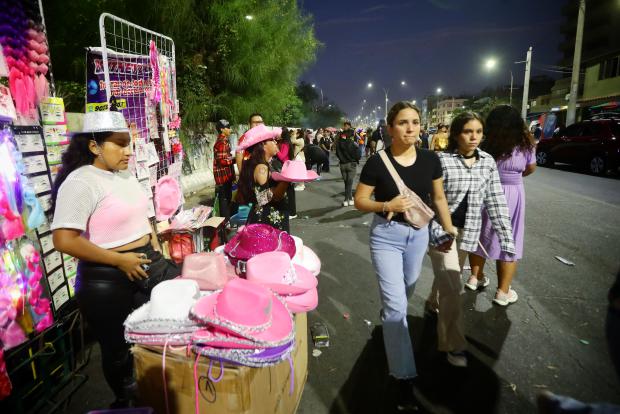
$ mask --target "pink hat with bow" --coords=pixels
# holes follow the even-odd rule
[[[318,293],[317,288],[313,288],[302,294],[298,295],[285,296],[285,301],[289,310],[294,313],[303,313],[308,312],[315,309],[318,305]]]
[[[170,176],[164,176],[159,179],[156,185],[154,199],[155,199],[156,215],[156,219],[160,221],[169,219],[177,210],[181,204],[182,195],[178,180]]]
[[[281,135],[282,131],[281,128],[273,128],[272,130],[268,129],[265,125],[261,124],[252,128],[245,133],[244,136],[245,137],[242,143],[238,145],[237,150],[241,150],[249,148],[258,143],[268,140],[274,139]]]
[[[265,224],[251,224],[246,226],[233,237],[224,247],[224,251],[233,265],[235,265],[241,272],[245,272],[245,268],[241,268],[238,264],[240,261],[244,262],[261,253],[273,251],[281,251],[285,252],[292,258],[295,254],[295,243],[292,237],[286,232]]]
[[[282,345],[291,341],[294,335],[292,316],[280,298],[274,293],[265,287],[238,277],[227,283],[221,292],[201,298],[194,306],[191,311],[191,316],[197,320],[265,346],[275,346]]]
[[[306,170],[305,163],[300,160],[286,160],[283,166],[281,172],[273,172],[271,175],[275,181],[296,182],[308,182],[318,179],[318,174],[312,170]]]
[[[248,260],[246,268],[246,276],[247,280],[262,284],[280,295],[296,295],[304,293],[317,286],[317,279],[308,270],[301,266],[293,264],[289,255],[284,252],[278,251],[259,254]]]
[[[237,277],[234,267],[229,263],[223,254],[212,252],[204,252],[187,255],[184,259],[181,278],[193,280],[197,282],[200,290],[218,290],[223,288],[228,281]]]

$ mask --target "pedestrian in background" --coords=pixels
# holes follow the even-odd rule
[[[427,302],[427,308],[438,311],[437,320],[438,345],[439,351],[446,352],[447,361],[454,366],[467,367],[466,349],[467,345],[464,332],[461,298],[462,285],[461,274],[467,253],[476,251],[482,223],[481,212],[484,207],[487,211],[492,224],[499,236],[501,250],[509,254],[515,254],[509,214],[495,161],[491,155],[478,149],[483,133],[483,121],[478,114],[471,112],[463,112],[456,117],[451,124],[448,144],[445,152],[437,153],[441,162],[443,177],[443,184],[448,203],[452,224],[459,230],[454,244],[454,236],[445,232],[436,220],[431,221],[430,241],[431,247],[429,251],[434,274],[433,286]]]
[[[430,144],[429,148],[434,151],[438,152],[445,151],[448,146],[448,126],[443,124],[438,125],[437,133],[433,135]]]
[[[345,206],[352,206],[354,205],[352,192],[354,179],[356,174],[357,165],[360,159],[360,155],[358,147],[355,141],[354,132],[349,121],[345,121],[343,125],[343,130],[339,135],[336,142],[336,154],[339,160],[341,173],[345,186],[344,199],[342,205]]]
[[[218,202],[220,216],[229,219],[231,214],[230,206],[232,197],[232,186],[235,179],[234,164],[231,148],[228,138],[231,132],[230,125],[227,120],[221,119],[216,124],[216,128],[218,136],[214,146],[213,172],[216,185],[216,191]]]
[[[372,136],[372,147],[373,153],[380,150],[387,148],[391,145],[391,138],[387,130],[386,123],[385,119],[381,119],[375,131]]]
[[[421,143],[420,148],[425,149],[429,149],[429,134],[423,129],[421,129],[420,133],[420,137]]]
[[[250,154],[250,158],[244,161],[238,187],[238,191],[242,193],[243,199],[248,200],[252,205],[247,222],[248,224],[259,223],[268,224],[278,229],[289,232],[289,215],[286,197],[286,191],[289,185],[287,182],[276,182],[271,177],[272,168],[270,163],[272,158],[276,156],[278,152],[277,138],[281,133],[280,127],[269,130],[263,125],[259,125],[246,132],[246,139],[241,145],[241,149],[247,149]]]
[[[237,150],[235,156],[235,161],[237,168],[237,174],[240,176],[243,160],[248,159],[250,154],[244,151],[238,149],[243,142],[245,138],[245,132],[239,139],[237,143]],[[264,125],[263,116],[259,113],[252,113],[248,119],[248,125],[250,129],[258,125]]]
[[[323,163],[322,170],[322,171],[326,172],[330,172],[330,167],[329,160],[331,143],[329,138],[327,134],[323,135],[322,133],[319,142],[319,147],[324,151],[327,161]]]
[[[523,245],[525,225],[525,195],[523,178],[533,173],[536,168],[535,142],[518,110],[509,105],[501,105],[494,108],[487,117],[485,132],[486,139],[481,147],[495,159],[504,194],[507,202],[515,245],[515,254],[508,254],[502,250],[499,237],[493,226],[487,211],[483,209],[480,239],[481,246],[469,256],[472,273],[465,285],[469,289],[476,290],[489,284],[489,280],[484,274],[485,258],[495,260],[498,279],[498,288],[493,302],[499,305],[505,306],[518,300],[518,295],[510,286],[517,269],[517,264],[523,255]]]
[[[306,170],[311,170],[314,165],[316,165],[316,170],[319,177],[324,169],[324,165],[329,163],[329,159],[327,155],[324,150],[317,145],[309,144],[304,147],[304,154],[306,166]]]
[[[295,155],[295,148],[291,141],[291,132],[288,128],[284,127],[282,133],[278,142],[279,150],[276,156],[282,165],[289,160],[293,160]],[[291,219],[297,217],[296,208],[296,204],[295,191],[293,186],[289,185],[287,189],[287,197],[289,217]]]
[[[303,150],[305,145],[301,130],[299,129],[290,129],[290,140],[294,147],[294,155],[293,159],[303,161],[305,164],[305,155]],[[294,183],[294,191],[303,191],[305,188],[305,183]]]
[[[369,158],[362,170],[355,196],[355,207],[362,212],[375,212],[370,231],[370,248],[372,261],[378,280],[382,306],[383,337],[390,375],[396,380],[398,392],[398,410],[412,410],[417,408],[412,387],[417,371],[407,321],[408,300],[411,296],[420,273],[423,259],[427,249],[429,234],[427,226],[417,229],[407,222],[403,213],[414,205],[411,198],[401,195],[395,181],[378,153]],[[452,225],[444,192],[441,165],[436,154],[431,151],[416,149],[414,145],[419,133],[420,123],[420,113],[418,108],[409,102],[403,101],[396,104],[390,109],[387,119],[387,129],[394,142],[384,152],[406,185],[426,203],[434,205],[444,229],[450,234],[456,235],[456,230]]]

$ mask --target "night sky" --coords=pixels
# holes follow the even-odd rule
[[[359,114],[363,99],[367,99],[365,115],[369,104],[383,106],[384,98],[382,88],[388,88],[390,102],[416,99],[419,105],[425,95],[434,93],[437,87],[442,87],[444,95],[474,94],[487,86],[509,84],[511,67],[513,72],[515,85],[523,83],[525,65],[512,62],[525,60],[527,48],[533,46],[533,64],[556,65],[561,57],[558,47],[562,39],[559,29],[562,22],[560,10],[567,0],[417,0],[413,1],[327,0],[304,0],[301,6],[305,12],[314,15],[316,36],[323,44],[316,61],[302,76],[302,80],[322,88],[325,98],[335,101],[351,118]],[[498,66],[492,74],[482,67],[485,59],[492,56],[498,59]],[[545,72],[533,67],[532,75],[544,73],[557,78],[557,73]],[[367,82],[373,82],[374,90],[367,90]],[[402,79],[408,84],[404,88],[400,84]]]

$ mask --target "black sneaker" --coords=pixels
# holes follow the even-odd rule
[[[397,398],[396,407],[397,411],[402,412],[415,412],[419,411],[418,403],[413,393],[413,389],[414,379],[396,379],[397,391]]]

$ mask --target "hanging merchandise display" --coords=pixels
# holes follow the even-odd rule
[[[172,39],[104,12],[100,18],[101,47],[88,48],[86,54],[87,112],[105,110],[113,107],[123,113],[129,125],[134,155],[130,161],[129,168],[136,176],[151,199],[149,216],[154,218],[156,214],[153,194],[154,188],[159,179],[166,176],[180,183],[181,168],[183,153],[178,131],[180,127],[179,108],[176,91],[175,50]]]

